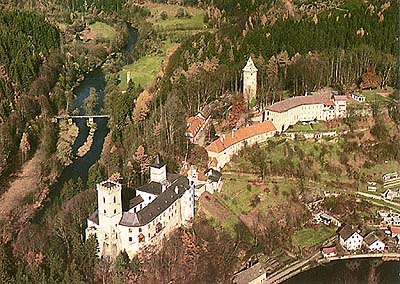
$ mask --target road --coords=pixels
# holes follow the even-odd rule
[[[280,283],[304,270],[300,269],[310,262],[319,258],[320,257],[320,253],[318,250],[317,252],[307,259],[302,261],[295,264],[290,264],[289,267],[285,268],[284,270],[271,275],[262,283],[265,284],[275,284]]]
[[[400,210],[400,204],[395,202],[389,201],[385,199],[381,196],[376,195],[358,191],[357,194],[361,196],[365,197],[382,201],[388,205],[392,205],[388,207],[396,210]],[[394,205],[394,209],[393,207]]]

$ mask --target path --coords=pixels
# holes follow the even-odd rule
[[[28,196],[33,193],[39,184],[40,170],[40,166],[39,151],[37,151],[31,160],[27,161],[22,167],[22,168],[16,175],[6,192],[1,195],[0,200],[0,220],[10,219],[14,212],[13,212],[15,208],[20,208]]]
[[[357,194],[362,196],[365,197],[373,199],[379,200],[387,204],[387,206],[392,208],[396,210],[399,210],[400,208],[400,204],[398,203],[387,200],[384,198],[380,196],[373,194],[371,194],[363,192],[358,191]]]

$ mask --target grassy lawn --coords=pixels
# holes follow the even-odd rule
[[[383,89],[378,89],[374,90],[363,90],[361,93],[362,95],[366,97],[366,102],[368,103],[372,103],[376,102],[384,104],[389,104],[387,103],[393,102],[394,98],[390,97],[392,96],[386,97],[385,97],[379,94],[382,93],[386,93],[393,94],[393,89],[381,90]]]
[[[223,189],[221,193],[217,193],[217,197],[233,212],[238,215],[242,213],[249,212],[252,208],[251,201],[255,196],[263,193],[263,188],[259,186],[256,186],[250,183],[251,180],[256,180],[257,178],[255,175],[247,174],[242,175],[224,174],[224,185]]]
[[[101,22],[95,22],[89,26],[89,28],[94,30],[96,34],[96,37],[99,38],[110,40],[114,39],[115,35],[115,29],[109,25]]]
[[[122,70],[119,74],[121,82],[120,83],[120,89],[123,91],[127,89],[127,72],[130,71],[131,73],[131,79],[136,83],[134,84],[139,84],[143,87],[145,87],[154,80],[161,67],[163,61],[165,58],[167,50],[177,45],[170,42],[166,42],[163,47],[161,54],[145,56],[141,58],[132,64],[124,66]]]
[[[178,30],[201,30],[206,28],[203,22],[203,18],[205,14],[204,10],[191,7],[184,7],[175,5],[159,4],[153,4],[149,6],[152,16],[148,21],[154,24],[158,28],[164,30],[171,30],[169,31]],[[182,9],[186,10],[191,17],[185,18],[179,18],[175,17],[178,9]],[[168,15],[168,19],[162,20],[160,14],[164,12]]]
[[[374,182],[382,181],[383,183],[382,178],[383,174],[389,173],[396,172],[400,173],[400,164],[396,161],[388,161],[388,163],[385,163],[377,164],[370,168],[364,168],[360,170],[366,175],[372,177],[371,181],[376,181]]]
[[[313,128],[308,124],[307,124],[298,123],[290,127],[289,128],[287,131],[288,132],[314,132]]]
[[[303,228],[299,230],[296,231],[292,237],[293,242],[298,246],[302,248],[308,248],[322,243],[332,237],[336,234],[336,228],[334,227],[330,227],[323,225],[322,225],[316,229],[312,228]]]

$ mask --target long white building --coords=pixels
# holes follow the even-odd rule
[[[307,122],[315,120],[321,120],[326,121],[344,117],[346,116],[346,111],[347,101],[346,96],[328,95],[311,95],[307,96],[299,96],[290,98],[271,105],[265,108],[264,119],[273,122],[278,131],[285,131],[288,127],[297,123],[298,122]]]
[[[246,145],[250,146],[259,143],[265,142],[269,138],[274,136],[276,131],[274,124],[270,121],[266,121],[264,122],[255,124],[247,127],[241,128],[237,130],[233,130],[229,133],[223,135],[219,138],[214,141],[209,145],[206,148],[210,162],[209,166],[213,168],[220,169],[227,163],[231,160],[232,156],[239,153],[242,148]]]
[[[150,182],[136,189],[122,188],[121,184],[108,180],[97,185],[98,199],[98,208],[87,220],[86,238],[94,235],[99,245],[99,255],[115,258],[121,251],[125,250],[131,258],[140,252],[143,248],[152,246],[157,247],[162,243],[162,239],[167,237],[173,230],[181,226],[190,226],[194,213],[194,183],[190,182],[187,177],[177,174],[167,173],[166,166],[158,154],[155,161],[150,167]]]

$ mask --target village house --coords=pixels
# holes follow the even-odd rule
[[[383,193],[383,197],[388,200],[392,200],[400,198],[400,189],[396,191],[390,190],[392,189],[388,189]]]
[[[390,228],[390,232],[392,237],[397,239],[397,242],[400,243],[400,227],[396,226],[391,226]]]
[[[86,238],[93,236],[97,239],[99,246],[99,256],[115,258],[121,251],[125,250],[131,258],[146,247],[159,247],[163,239],[168,237],[171,232],[181,226],[191,226],[191,222],[194,216],[194,183],[183,175],[167,173],[166,165],[158,154],[150,169],[150,182],[136,189],[124,188],[119,183],[109,180],[97,184],[98,208],[87,220]]]
[[[349,251],[360,249],[361,249],[363,241],[363,237],[355,230],[353,229],[351,225],[347,224],[346,223],[338,232],[339,242],[342,247]]]
[[[384,183],[388,182],[392,182],[398,180],[399,178],[399,176],[397,172],[392,172],[394,173],[388,173],[383,175],[382,178]]]
[[[332,216],[329,215],[325,213],[320,213],[315,216],[316,223],[322,223],[328,226],[331,225],[333,225],[337,227],[340,227],[341,225],[340,221]]]
[[[265,142],[269,138],[274,136],[276,131],[274,124],[270,121],[266,121],[261,123],[257,123],[247,127],[238,129],[239,130],[233,130],[229,133],[223,135],[219,138],[214,141],[209,145],[206,148],[210,162],[209,166],[212,166],[217,169],[220,169],[227,163],[231,160],[232,156],[236,154],[246,145],[250,146],[255,144]]]
[[[400,214],[389,211],[391,212],[378,211],[378,213],[381,218],[381,224],[384,225],[396,226],[400,226]]]
[[[327,258],[336,256],[337,254],[336,246],[331,246],[333,247],[326,247],[321,249],[321,252],[324,258]]]
[[[272,121],[278,130],[282,132],[289,128],[289,126],[294,125],[299,122],[310,122],[316,120],[326,121],[346,117],[346,112],[347,100],[346,96],[330,95],[308,95],[304,96],[299,96],[290,98],[273,104],[265,108],[264,116],[264,120]]]
[[[206,118],[203,114],[199,112],[196,116],[187,118],[186,123],[187,121],[187,125],[186,136],[190,141],[191,143],[196,144],[198,141],[201,135],[205,129],[209,122],[210,118]]]
[[[369,251],[376,252],[381,252],[385,250],[385,244],[376,236],[374,232],[372,232],[370,233],[364,237],[364,242],[366,245]]]
[[[359,95],[361,94],[354,93],[353,92],[351,96],[352,98],[352,99],[358,102],[362,102],[361,103],[365,102],[366,99],[365,96]]]

